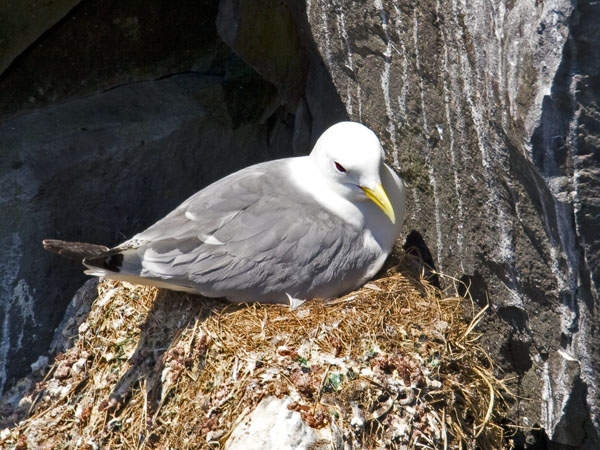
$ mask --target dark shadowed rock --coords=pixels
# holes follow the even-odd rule
[[[177,2],[177,6],[163,0],[144,2],[136,0],[87,0],[72,9],[70,13],[25,50],[0,78],[0,119],[15,114],[91,94],[123,84],[158,78],[171,74],[187,71],[206,73],[219,73],[219,60],[231,53],[216,35],[215,19],[217,12],[217,3],[207,0]]]
[[[45,32],[65,16],[81,0],[55,0],[40,2],[33,0],[22,0],[18,2],[0,2],[0,74],[24,51]]]
[[[217,28],[220,36],[235,52],[258,72],[263,78],[276,86],[281,96],[291,105],[297,105],[303,93],[308,64],[292,13],[285,3],[278,0],[225,0],[220,2],[217,20]]]

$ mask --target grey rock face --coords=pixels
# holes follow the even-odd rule
[[[307,2],[308,17],[315,39],[351,118],[365,122],[386,138],[389,156],[407,182],[412,203],[406,226],[423,234],[439,269],[471,283],[471,292],[481,303],[490,302],[493,310],[486,323],[489,350],[502,362],[504,370],[516,377],[514,389],[525,398],[515,405],[515,412],[531,425],[540,424],[553,442],[584,448],[597,448],[600,425],[598,274],[598,224],[598,129],[599,6],[592,2],[471,2],[449,1],[407,2],[375,1],[367,5],[357,1],[312,2]]]

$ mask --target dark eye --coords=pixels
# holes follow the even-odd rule
[[[346,171],[346,170],[342,165],[337,162],[334,162],[336,169],[341,173],[347,172]]]

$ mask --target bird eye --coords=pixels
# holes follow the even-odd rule
[[[346,171],[346,170],[342,165],[337,162],[334,162],[334,164],[337,170],[341,173],[347,172]]]

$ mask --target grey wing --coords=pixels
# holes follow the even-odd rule
[[[222,296],[237,300],[283,301],[282,294],[307,298],[323,284],[334,283],[340,273],[352,273],[350,265],[362,262],[345,258],[352,244],[363,237],[339,219],[315,204],[310,197],[298,193],[282,175],[285,171],[280,160],[249,168],[225,178],[194,195],[166,217],[127,243],[139,258],[137,265],[140,276],[194,289],[207,296]],[[126,270],[135,272],[135,263],[127,265],[127,255],[124,266]]]

